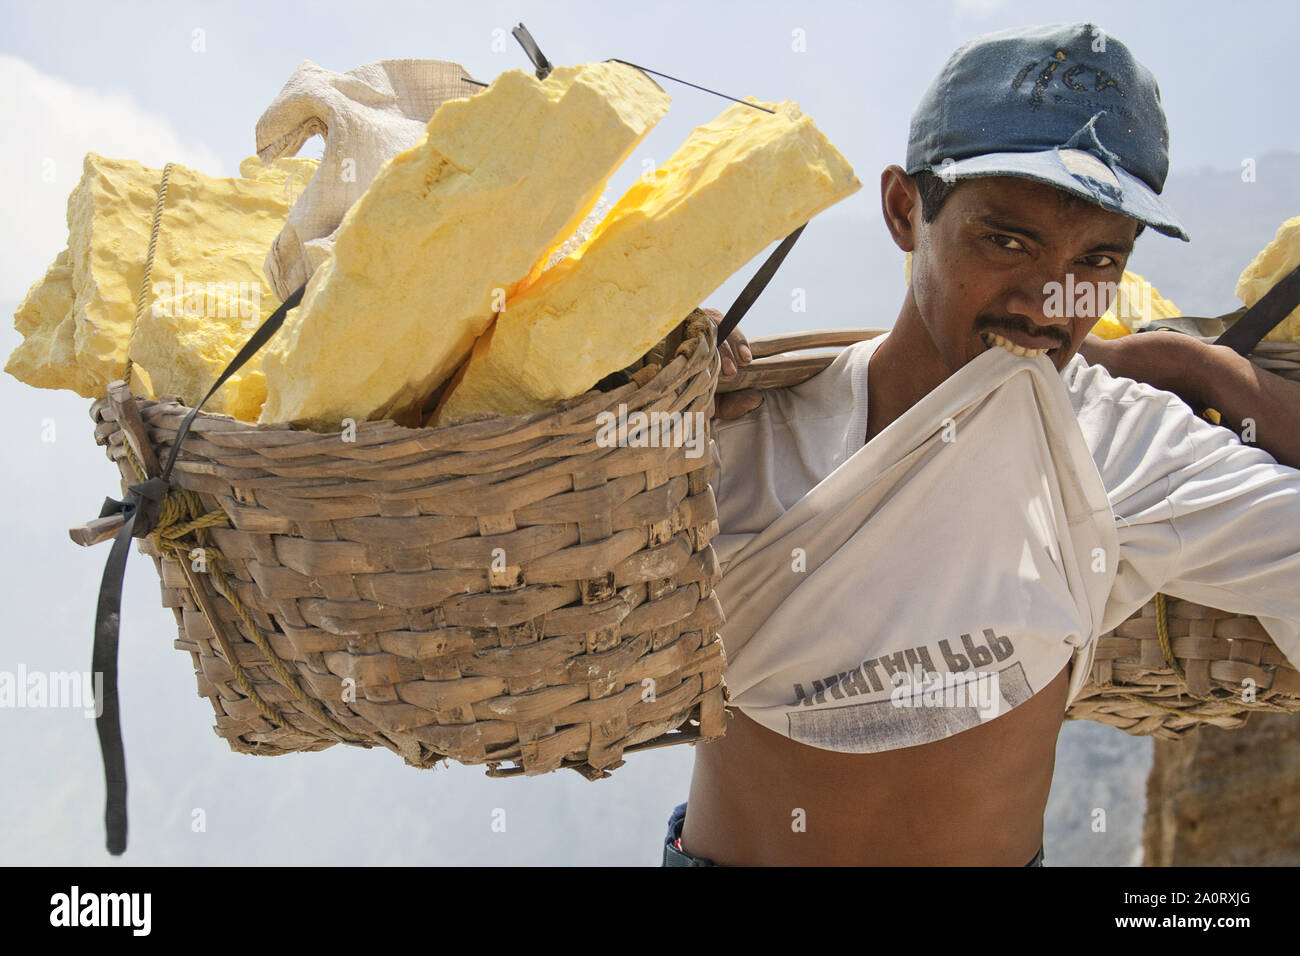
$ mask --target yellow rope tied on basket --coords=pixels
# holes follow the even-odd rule
[[[1167,597],[1158,591],[1155,596],[1157,637],[1166,663],[1179,679],[1185,691],[1191,692],[1187,686],[1185,673],[1173,653],[1168,624]],[[1160,704],[1152,700],[1142,698],[1129,694],[1119,694],[1121,698],[1164,712],[1181,716],[1208,716],[1196,714],[1194,708],[1180,709]],[[1241,710],[1237,710],[1218,716],[1236,716]]]
[[[1181,709],[1160,704],[1153,700],[1130,694],[1117,694],[1120,698],[1163,712],[1189,718],[1234,717],[1254,711],[1284,712],[1293,713],[1300,709],[1300,705],[1294,708],[1264,701],[1248,702],[1242,700],[1236,708],[1220,713],[1205,713],[1198,710],[1196,706]],[[1167,596],[1158,592],[1155,596],[1157,633],[1161,649],[1166,663],[1179,679],[1185,691],[1190,695],[1191,691],[1187,685],[1185,672],[1173,653],[1168,623]],[[1223,701],[1203,701],[1200,697],[1192,696],[1197,703],[1223,703]]]
[[[1160,647],[1166,662],[1179,678],[1183,685],[1186,686],[1186,675],[1173,653],[1169,630],[1167,614],[1167,597],[1162,593],[1158,592],[1155,596],[1157,633]]]

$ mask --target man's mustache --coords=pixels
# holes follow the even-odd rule
[[[1035,327],[1025,322],[1021,322],[1009,317],[1003,318],[981,317],[976,331],[989,331],[1004,334],[1008,331],[1018,331],[1026,335],[1051,338],[1057,341],[1057,347],[1068,346],[1071,340],[1063,336],[1058,328],[1045,328]]]

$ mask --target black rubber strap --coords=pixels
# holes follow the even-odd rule
[[[126,559],[136,518],[134,512],[126,521],[115,538],[104,570],[99,597],[92,655],[92,674],[102,674],[101,698],[96,723],[104,770],[106,791],[105,808],[106,848],[110,854],[119,855],[125,851],[127,839],[127,787],[117,690],[117,665],[118,631],[122,586]]]
[[[717,340],[719,344],[723,343],[768,284],[802,232],[806,227],[806,223],[789,234],[771,254],[742,291],[719,324],[717,330]]]
[[[126,520],[115,538],[102,577],[96,613],[92,658],[92,674],[103,674],[102,697],[96,723],[106,781],[105,827],[107,835],[106,844],[109,854],[120,855],[126,850],[128,823],[126,799],[127,788],[117,683],[122,589],[131,538],[144,538],[155,528],[179,448],[200,408],[230,376],[240,369],[280,328],[287,313],[301,302],[306,284],[302,285],[268,317],[226,367],[203,399],[189,412],[178,431],[162,473],[139,484],[129,486],[123,501],[106,498],[99,517],[122,513]]]
[[[552,65],[542,52],[528,30],[521,22],[512,30],[512,34],[520,44],[534,66],[537,78],[544,81],[552,70]]]
[[[1248,356],[1251,351],[1300,304],[1300,266],[1298,266],[1280,280],[1252,307],[1233,323],[1234,324],[1212,344],[1228,346],[1243,356]]]
[[[300,303],[306,287],[305,283],[294,292],[267,318],[230,362],[204,397],[187,415],[178,431],[162,472],[163,481],[169,480],[174,463],[182,443],[195,417],[206,402],[226,380],[243,366],[279,330],[288,312]]]
[[[129,488],[125,500],[106,499],[100,517],[124,512],[126,519],[114,540],[102,577],[96,616],[92,655],[92,674],[102,675],[101,697],[96,723],[106,781],[105,821],[108,852],[116,856],[124,853],[127,838],[126,777],[117,685],[117,668],[121,598],[126,560],[130,552],[130,539],[148,533],[139,529],[153,527],[166,487],[156,478]]]

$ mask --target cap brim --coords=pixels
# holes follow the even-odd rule
[[[1011,176],[1030,179],[1056,187],[1136,220],[1166,235],[1188,241],[1189,237],[1175,214],[1147,184],[1120,167],[1112,171],[1118,183],[1118,189],[1072,172],[1061,158],[1059,148],[1040,152],[1011,152],[984,154],[941,165],[929,166],[930,171],[944,181],[996,176]]]

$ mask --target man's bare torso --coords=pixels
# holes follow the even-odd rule
[[[930,744],[873,754],[845,754],[804,745],[766,729],[733,707],[724,738],[698,745],[681,844],[685,852],[726,865],[1026,865],[1041,846],[1043,817],[1052,779],[1056,741],[1065,710],[1070,669],[1068,665],[1045,689],[1008,713],[978,727]]]
[[[1026,865],[1041,846],[1043,818],[1053,774],[1056,742],[1067,704],[1069,664],[1042,691],[1008,713],[972,729],[932,743],[873,754],[846,754],[801,744],[765,728],[732,707],[724,738],[698,745],[681,840],[684,852],[725,865]],[[878,369],[879,349],[870,364],[867,442],[905,411],[911,401],[881,384],[888,367]]]

